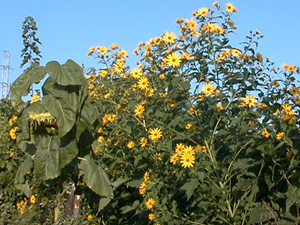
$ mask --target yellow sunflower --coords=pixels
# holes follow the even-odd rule
[[[149,198],[146,202],[145,204],[146,208],[150,210],[151,209],[154,207],[155,201],[153,198]]]
[[[168,65],[172,67],[178,67],[181,62],[181,58],[180,58],[179,54],[173,52],[173,53],[168,55],[166,59],[167,66]]]
[[[233,5],[232,3],[226,3],[226,11],[230,13],[237,12],[237,10]]]
[[[141,139],[140,137],[140,144],[142,148],[144,148],[148,142],[147,138],[146,137],[142,137]]]
[[[267,138],[271,137],[270,136],[270,134],[267,130],[263,130],[262,132],[262,136],[266,137]]]
[[[169,160],[171,164],[172,163],[174,166],[176,164],[179,159],[179,157],[177,153],[176,153],[172,155]]]
[[[147,89],[149,85],[149,81],[147,77],[143,77],[139,79],[138,83],[138,87],[142,90],[143,90]]]
[[[130,71],[131,77],[138,79],[141,78],[142,74],[143,76],[143,72],[138,68],[136,68]]]
[[[248,107],[253,107],[256,103],[257,102],[256,98],[252,95],[249,95],[245,97],[244,102],[247,106],[248,104]]]
[[[203,88],[202,93],[206,95],[212,95],[214,92],[216,88],[212,85],[214,84],[208,83],[206,83]]]
[[[131,142],[128,142],[127,147],[130,149],[132,149],[135,145],[133,141],[129,141]]]
[[[281,132],[277,134],[276,137],[277,140],[280,140],[284,137],[285,133],[283,132]]]
[[[145,110],[145,108],[142,104],[138,104],[135,108],[134,111],[134,115],[137,117],[141,118],[142,117]]]
[[[149,130],[149,139],[153,141],[154,142],[158,141],[158,138],[159,140],[162,136],[162,132],[161,128],[152,128],[150,129]]]
[[[186,153],[184,153],[181,157],[181,158],[180,162],[183,168],[189,168],[193,167],[195,162],[195,158],[194,154]]]
[[[163,38],[164,42],[169,43],[174,43],[174,41],[176,38],[176,34],[173,32],[169,33],[167,30],[165,33],[164,31]]]
[[[197,15],[201,17],[203,17],[207,15],[209,10],[208,8],[204,7],[203,7],[199,9],[196,14]]]

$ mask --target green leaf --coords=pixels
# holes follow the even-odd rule
[[[34,158],[34,173],[42,179],[45,180],[52,179],[58,177],[61,173],[59,162],[60,162],[60,151],[59,153],[60,143],[58,137],[54,137],[42,135],[36,135],[35,138],[36,148],[36,152]]]
[[[129,205],[121,207],[120,209],[122,214],[125,214],[136,209],[137,209],[138,205],[139,206],[140,203],[137,199],[133,204],[129,206]]]
[[[30,90],[31,85],[35,83],[39,83],[45,76],[46,74],[45,67],[40,66],[42,67],[32,68],[32,67],[27,70],[14,81],[10,89],[11,93],[11,102],[13,106],[15,106],[22,102],[22,96],[27,96]]]
[[[78,149],[76,139],[75,139],[73,134],[71,132],[69,133],[60,139],[59,158],[59,168],[61,169],[71,162],[78,154]]]
[[[181,83],[181,87],[182,86],[184,90],[189,90],[191,85],[190,86],[190,82],[186,81],[185,81]]]
[[[127,186],[131,187],[138,188],[143,181],[143,179],[138,179],[140,180],[134,180],[126,183]]]
[[[75,123],[76,119],[76,114],[74,111],[74,109],[70,103],[63,99],[57,99],[51,95],[47,95],[43,97],[43,101],[45,109],[52,115],[57,119],[58,133],[58,137],[62,137],[68,133],[71,130]]]
[[[255,206],[257,207],[252,208],[249,214],[249,219],[248,224],[256,224],[265,222],[269,220],[271,215],[275,213],[275,211],[270,211],[265,207],[261,205]]]
[[[112,183],[111,184],[115,189],[121,185],[131,179],[127,177],[124,178],[119,178],[115,181]]]
[[[87,155],[80,161],[79,166],[80,171],[81,169],[80,175],[84,174],[85,181],[88,187],[97,194],[101,196],[109,197],[113,197],[113,193],[110,181],[106,173],[101,166],[97,165],[93,159],[88,155]]]
[[[33,168],[33,162],[30,156],[27,156],[26,160],[19,166],[17,173],[15,177],[15,182],[14,180],[15,186],[15,187],[21,191],[29,198],[31,195],[31,191],[27,181],[26,181],[24,176],[26,175],[29,170]]]
[[[48,62],[46,66],[46,71],[50,76],[53,79],[59,84],[62,85],[86,85],[87,81],[84,77],[83,70],[79,65],[72,60],[69,59],[65,64],[61,65],[58,62],[54,61]]]
[[[198,186],[200,184],[198,180],[196,179],[191,179],[183,185],[180,189],[182,189],[186,191],[187,198],[187,202],[193,194],[194,191]]]
[[[76,137],[78,140],[83,131],[94,123],[97,118],[99,114],[99,111],[96,105],[91,102],[89,98],[84,102],[84,104],[80,112],[79,117],[76,123]]]
[[[101,198],[99,202],[98,211],[99,212],[107,206],[111,200],[111,198],[107,197],[103,198]]]

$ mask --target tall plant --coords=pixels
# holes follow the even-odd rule
[[[240,46],[232,46],[229,39],[236,29],[232,16],[237,10],[231,3],[227,4],[224,12],[216,1],[213,9],[204,7],[193,13],[190,19],[176,19],[181,31],[179,35],[167,31],[161,36],[140,44],[134,53],[141,57],[135,69],[126,65],[127,52],[121,49],[115,44],[108,48],[101,46],[92,47],[87,54],[94,56],[99,62],[100,68],[94,69],[88,77],[90,94],[93,100],[99,107],[102,117],[98,127],[97,138],[99,144],[94,151],[100,161],[106,165],[108,174],[114,179],[121,179],[124,183],[115,190],[115,197],[110,205],[103,209],[101,220],[111,224],[237,224],[266,223],[270,222],[292,224],[299,222],[299,181],[298,177],[299,157],[299,84],[295,78],[295,73],[299,73],[299,67],[283,64],[283,70],[275,69],[273,63],[257,51],[258,41],[262,36],[259,31],[251,32]]]
[[[55,61],[51,61],[45,66],[32,67],[25,71],[13,84],[11,90],[12,105],[17,105],[22,101],[21,97],[27,95],[30,85],[39,81],[47,75],[49,76],[42,86],[42,101],[38,98],[33,98],[23,109],[18,116],[16,123],[17,129],[15,130],[17,146],[25,153],[26,159],[19,167],[15,180],[16,187],[25,193],[27,197],[31,197],[31,189],[28,183],[28,178],[27,174],[30,170],[37,177],[48,182],[48,184],[55,185],[58,190],[62,191],[63,182],[70,181],[76,186],[79,180],[83,179],[85,185],[98,195],[108,198],[112,197],[112,188],[108,178],[102,166],[95,161],[91,146],[94,139],[92,134],[89,130],[99,115],[96,105],[92,103],[87,90],[87,82],[83,74],[83,69],[72,60],[68,60],[65,64],[61,65]]]

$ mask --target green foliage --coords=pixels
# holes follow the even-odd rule
[[[251,32],[239,46],[232,46],[229,39],[236,28],[231,17],[236,10],[233,5],[228,3],[224,12],[216,1],[214,9],[202,8],[193,13],[193,19],[176,19],[180,29],[180,36],[166,32],[161,36],[140,44],[134,53],[140,57],[137,67],[133,69],[126,65],[127,52],[116,45],[107,48],[102,46],[92,47],[88,53],[99,61],[100,68],[91,68],[86,82],[81,67],[71,60],[62,65],[57,62],[49,62],[45,67],[35,66],[26,71],[14,82],[12,90],[12,103],[17,106],[28,93],[30,86],[49,75],[42,87],[42,101],[33,100],[22,109],[15,124],[19,127],[16,131],[16,143],[24,155],[23,162],[19,165],[15,180],[16,187],[29,197],[37,196],[37,203],[33,206],[45,213],[38,220],[47,223],[52,212],[51,222],[64,223],[135,224],[299,224],[299,163],[300,127],[299,114],[300,96],[299,83],[295,76],[300,70],[296,66],[284,64],[281,69],[276,69],[271,61],[257,52],[258,42],[262,36],[259,31]],[[78,219],[62,216],[67,195],[74,185],[76,194],[81,194],[84,211]],[[26,200],[18,199],[17,209],[24,213],[21,206]],[[46,195],[49,203],[43,204]]]
[[[205,16],[199,15],[202,9],[194,13],[193,20],[178,19],[181,35],[177,38],[166,32],[161,36],[140,44],[134,52],[140,57],[137,68],[132,69],[125,65],[127,53],[115,47],[107,48],[99,46],[91,48],[88,54],[99,60],[100,68],[92,69],[88,77],[90,94],[99,107],[102,117],[97,127],[99,144],[94,150],[100,162],[104,163],[112,181],[127,180],[114,191],[114,197],[108,205],[102,209],[101,222],[109,224],[242,224],[260,223],[265,224],[269,222],[295,224],[299,220],[297,195],[299,187],[298,174],[299,123],[297,110],[299,109],[299,84],[293,76],[300,71],[293,65],[283,65],[283,71],[274,68],[274,63],[257,52],[258,40],[263,36],[258,32],[252,32],[239,47],[232,46],[229,41],[229,35],[236,29],[231,18],[232,12],[222,12],[218,4],[215,10],[208,9]],[[153,207],[146,207],[150,198],[154,199],[155,203]]]
[[[22,34],[24,49],[22,49],[22,52],[21,57],[23,57],[23,60],[20,66],[21,67],[28,63],[31,65],[35,64],[39,65],[40,59],[42,58],[40,49],[39,49],[38,45],[41,45],[40,39],[36,37],[36,33],[38,29],[36,25],[36,23],[33,17],[29,16],[27,16],[23,22],[22,27],[23,31]]]

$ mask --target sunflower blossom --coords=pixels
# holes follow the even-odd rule
[[[283,132],[281,132],[277,134],[276,137],[277,140],[280,140],[284,137],[285,133]]]
[[[145,204],[146,208],[150,210],[151,209],[154,207],[155,201],[153,198],[149,198],[146,202]]]
[[[203,17],[207,15],[209,10],[208,8],[204,7],[200,8],[196,13],[197,16]]]
[[[149,81],[147,77],[143,77],[139,79],[138,83],[138,87],[142,90],[146,90],[147,89],[149,85]]]
[[[181,155],[181,159],[180,162],[183,168],[189,168],[193,167],[195,162],[195,158],[194,154],[188,153],[189,152],[184,152],[182,156]]]
[[[262,136],[266,137],[267,138],[271,137],[270,136],[270,134],[267,130],[263,130],[262,132]]]
[[[216,88],[212,85],[214,84],[208,83],[206,83],[203,88],[202,93],[206,95],[212,95],[214,92]]]
[[[257,102],[256,98],[252,95],[249,95],[245,97],[244,102],[244,103],[250,107],[253,107],[256,103]]]
[[[131,78],[132,77],[136,79],[142,78],[140,77],[144,74],[143,73],[139,68],[136,68],[130,71]]]
[[[174,43],[174,41],[176,38],[176,34],[173,32],[169,33],[167,30],[163,35],[163,41],[167,43]]]
[[[226,3],[226,11],[230,13],[237,12],[237,10],[233,5],[232,3]]]
[[[152,127],[149,131],[149,139],[153,141],[154,142],[158,141],[162,136],[162,132],[161,128],[156,128],[152,129]]]
[[[135,108],[134,111],[134,115],[139,118],[141,118],[142,117],[145,110],[145,108],[142,104],[138,104]]]
[[[179,54],[175,53],[171,53],[173,54],[169,54],[166,59],[167,66],[168,65],[172,67],[178,67],[181,62],[181,58],[180,58]]]

